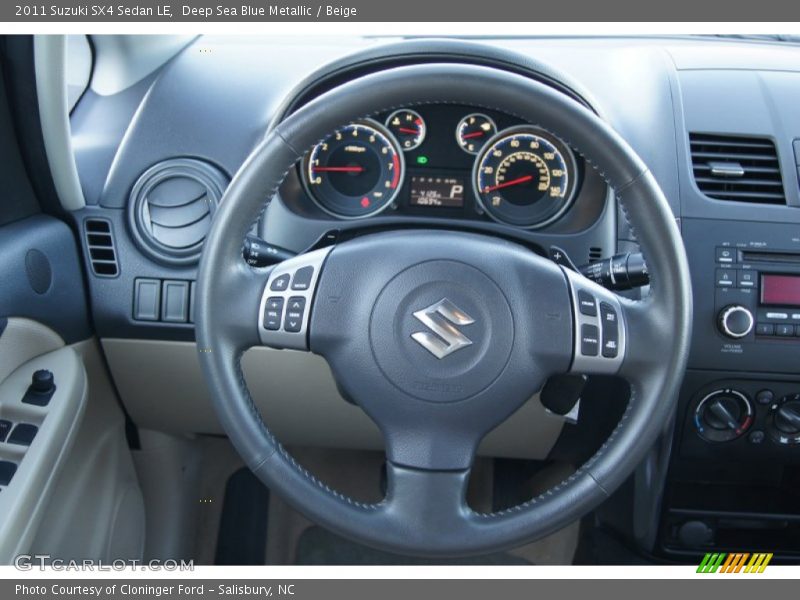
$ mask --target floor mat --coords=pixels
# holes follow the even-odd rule
[[[214,563],[218,565],[265,565],[266,544],[268,521],[269,491],[248,468],[242,468],[234,473],[229,479],[226,486],[223,508],[221,516]]]
[[[532,564],[521,558],[505,553],[496,553],[482,556],[453,559],[433,559],[398,555],[373,549],[341,537],[319,526],[312,526],[305,530],[298,541],[296,556],[296,564],[303,565],[525,565]]]

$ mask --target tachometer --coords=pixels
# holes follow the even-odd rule
[[[570,204],[575,189],[576,165],[572,152],[560,141],[542,130],[527,125],[502,131],[486,143],[475,164],[473,174],[477,199],[481,207],[495,220],[509,224],[529,228],[541,227],[554,221],[564,213]]]
[[[395,139],[385,128],[373,121],[359,121],[341,128],[317,144],[306,157],[303,171],[305,184],[309,193],[321,209],[335,216],[343,218],[360,218],[376,214],[391,204],[401,187],[404,171],[404,163],[401,151]]]

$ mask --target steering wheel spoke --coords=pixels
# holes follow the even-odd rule
[[[297,350],[308,350],[308,326],[314,294],[324,262],[332,247],[327,247],[297,256],[278,264],[270,273],[262,292],[258,315],[258,330],[261,343],[270,347]]]
[[[388,487],[384,510],[387,517],[407,527],[413,519],[414,526],[410,530],[424,531],[427,538],[438,535],[442,538],[449,538],[456,532],[464,529],[468,522],[471,511],[466,502],[466,492],[470,470],[444,471],[411,468],[402,466],[389,462],[387,466],[387,475]]]

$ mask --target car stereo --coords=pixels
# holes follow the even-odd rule
[[[743,339],[751,336],[769,338],[773,337],[800,341],[800,252],[778,252],[771,250],[740,249],[727,246],[716,247],[716,261],[718,265],[715,272],[717,324],[721,334],[732,339]]]

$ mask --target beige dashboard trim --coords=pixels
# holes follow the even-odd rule
[[[382,436],[374,423],[357,407],[345,401],[338,392],[327,363],[319,356],[307,353],[258,347],[250,350],[243,356],[242,365],[251,394],[265,421],[284,444],[324,447],[383,450]],[[215,414],[203,379],[194,343],[109,338],[101,341],[115,384],[132,419],[139,427],[170,433],[223,433]],[[545,459],[562,429],[563,419],[546,411],[535,396],[502,425],[487,436],[481,448],[482,455],[535,459]]]

